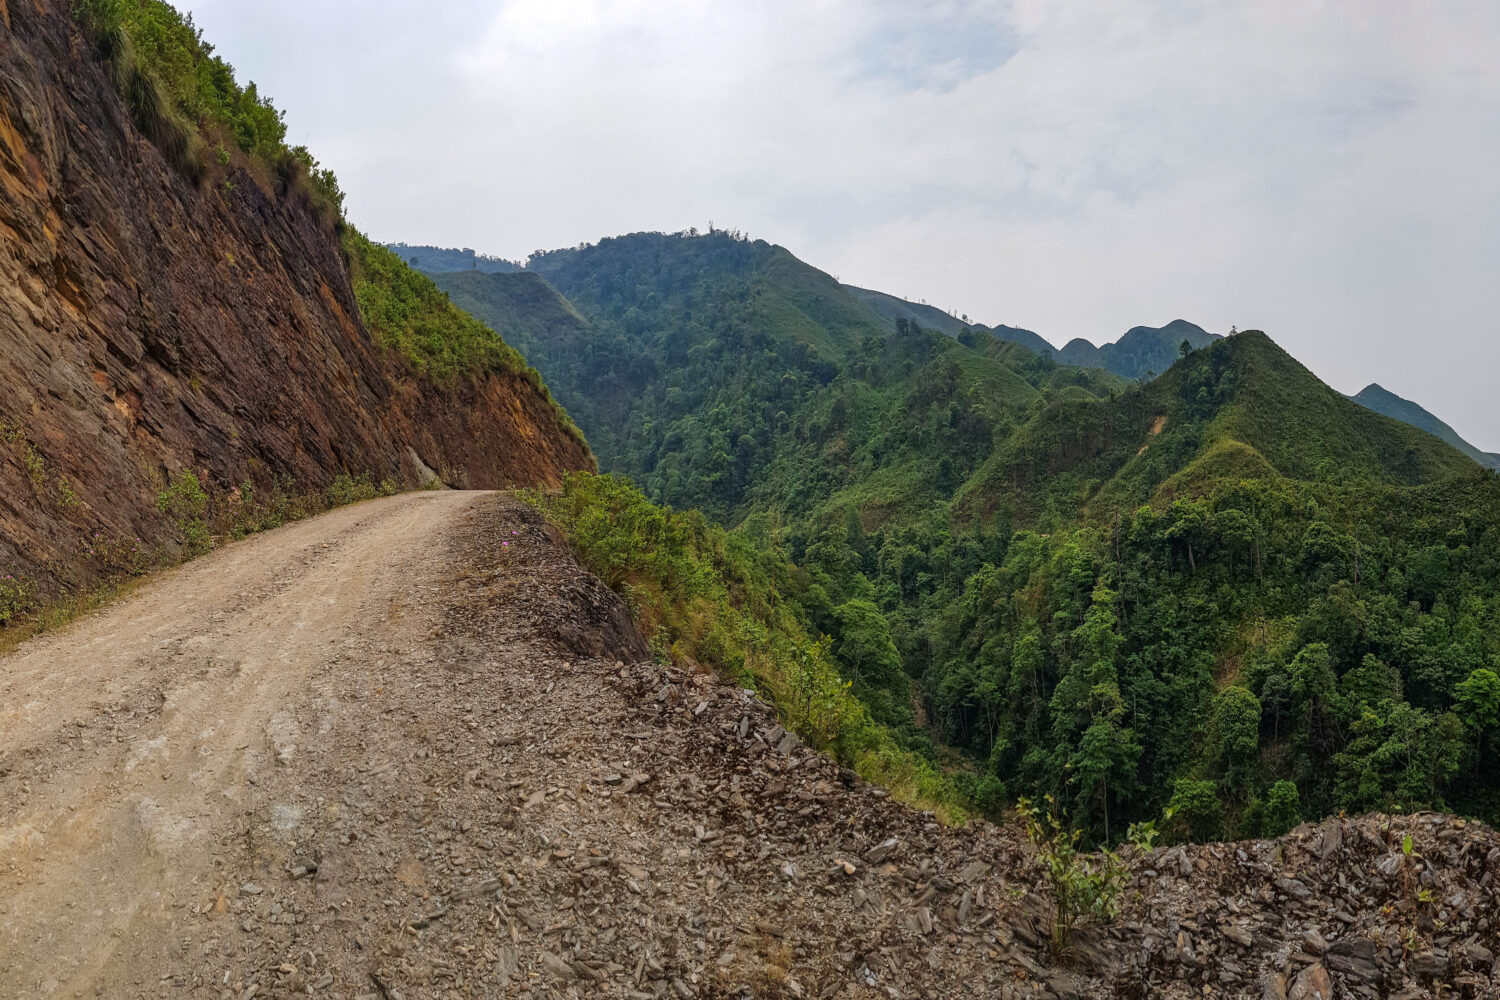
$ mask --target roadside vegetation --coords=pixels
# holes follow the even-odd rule
[[[625,598],[658,659],[681,666],[712,670],[753,690],[775,707],[787,727],[865,777],[888,788],[899,800],[936,813],[947,822],[963,822],[968,816],[965,796],[934,762],[876,719],[837,668],[830,640],[812,630],[799,604],[788,596],[793,569],[767,541],[746,531],[726,532],[696,511],[678,512],[651,503],[636,487],[616,477],[573,474],[556,491],[527,491],[521,494],[563,532],[582,563]],[[858,639],[877,654],[895,658],[887,637],[876,628]]]

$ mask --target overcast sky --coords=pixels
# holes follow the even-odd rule
[[[1500,4],[1492,0],[1187,3],[926,0],[446,0],[396,3],[379,0],[186,0],[209,41],[286,111],[291,135],[339,173],[352,221],[376,239],[464,246],[513,258],[630,231],[726,226],[778,243],[838,278],[966,313],[977,321],[1030,327],[1054,342],[1113,340],[1128,327],[1184,317],[1215,331],[1260,327],[1340,391],[1354,392],[1373,380],[1428,407],[1479,446],[1500,451],[1500,328]]]

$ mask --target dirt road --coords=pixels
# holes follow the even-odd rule
[[[422,493],[342,510],[228,547],[161,578],[135,597],[69,630],[31,643],[0,665],[0,996],[89,995],[149,961],[171,970],[177,926],[240,888],[227,882],[234,857],[295,830],[328,803],[299,796],[292,781],[307,725],[322,726],[345,694],[372,698],[382,676],[418,655],[432,625],[423,612],[440,573],[434,549],[481,497],[471,493]],[[362,682],[351,692],[330,680],[356,670]]]

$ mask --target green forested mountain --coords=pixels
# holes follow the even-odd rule
[[[387,246],[409,266],[430,273],[441,273],[475,271],[486,273],[510,273],[522,270],[522,264],[499,257],[480,254],[469,248],[457,249],[428,246],[413,246],[403,243],[394,243]]]
[[[895,330],[897,321],[901,320],[954,337],[969,329],[988,332],[1001,339],[1018,343],[1039,354],[1055,350],[1051,344],[1033,331],[1004,325],[992,326],[969,322],[967,318],[959,318],[932,306],[913,302],[886,293],[844,284],[848,292],[885,320],[890,330]]]
[[[1500,454],[1483,452],[1463,439],[1450,426],[1416,403],[1390,392],[1377,384],[1371,384],[1351,399],[1370,410],[1401,421],[1430,433],[1451,445],[1485,467],[1500,469]]]
[[[879,312],[779,247],[713,236],[636,235],[537,257],[529,264],[577,309],[548,300],[558,322],[526,326],[507,276],[438,276],[442,286],[527,352],[588,435],[605,470],[627,473],[660,503],[700,508],[787,569],[774,600],[830,643],[828,648],[874,718],[929,755],[945,745],[963,752],[962,784],[981,805],[1051,791],[1093,837],[1114,838],[1133,820],[1160,817],[1170,805],[1179,835],[1269,834],[1330,810],[1446,806],[1496,818],[1500,801],[1492,750],[1500,707],[1500,479],[1431,435],[1369,411],[1334,392],[1259,332],[1211,338],[1144,384],[1094,368],[1070,367],[973,327],[952,337]],[[1154,333],[1176,353],[1192,333],[1176,323]],[[1138,365],[1161,363],[1143,348]]]
[[[1196,350],[1220,338],[1185,320],[1178,319],[1160,328],[1137,326],[1126,332],[1118,341],[1098,347],[1083,339],[1072,340],[1056,353],[1056,360],[1063,364],[1102,368],[1131,379],[1150,378],[1167,370],[1178,358],[1180,346],[1185,340]]]
[[[602,467],[624,472],[666,503],[703,509],[734,524],[756,509],[811,510],[847,489],[879,496],[881,507],[906,509],[946,497],[989,452],[997,429],[1019,421],[1043,393],[1092,399],[1127,383],[1106,373],[1065,368],[975,328],[955,340],[898,320],[892,329],[830,277],[769,244],[740,241],[723,234],[698,237],[639,234],[532,258],[526,275],[435,275],[437,282],[567,387],[567,407],[587,422]],[[514,282],[543,275],[588,319],[541,339],[527,331],[533,314],[516,306]]]

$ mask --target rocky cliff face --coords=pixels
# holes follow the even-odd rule
[[[321,488],[342,471],[416,484],[429,467],[452,485],[477,488],[546,481],[593,463],[585,445],[564,430],[547,397],[521,376],[491,374],[440,385],[416,377],[402,359],[380,349],[362,326],[336,236],[310,207],[245,169],[230,169],[227,183],[195,184],[169,165],[140,132],[71,18],[66,0],[0,0],[0,402],[0,574],[25,571],[46,590],[65,576],[79,542],[96,534],[155,542],[171,530],[154,503],[166,477],[188,469],[217,491],[291,476],[302,490]]]

